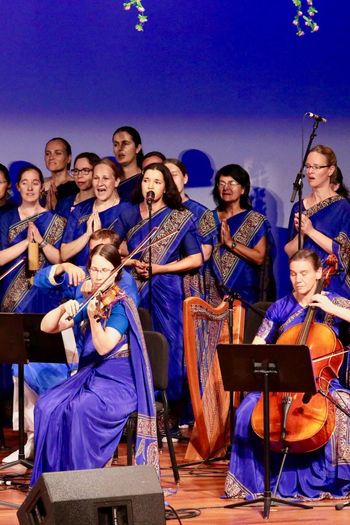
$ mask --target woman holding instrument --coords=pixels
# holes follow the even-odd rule
[[[43,472],[61,471],[104,467],[112,458],[129,415],[134,411],[138,411],[136,453],[136,464],[152,464],[158,469],[158,455],[154,398],[150,367],[137,311],[133,302],[113,284],[113,298],[107,316],[101,313],[101,303],[109,302],[110,289],[106,291],[104,284],[115,268],[120,266],[120,258],[117,248],[111,245],[98,245],[91,251],[88,266],[94,290],[101,288],[99,296],[92,299],[81,312],[78,302],[71,300],[48,313],[42,321],[42,330],[49,333],[59,332],[81,322],[85,323],[84,343],[77,374],[39,399],[35,409],[35,460],[31,485],[35,483]]]
[[[333,292],[323,294],[315,294],[317,283],[322,275],[321,261],[315,253],[309,250],[300,250],[290,258],[290,277],[294,292],[279,300],[269,308],[253,342],[257,344],[272,343],[290,328],[304,321],[310,305],[317,306],[315,321],[327,324],[337,334],[341,319],[350,320],[350,300],[342,298]],[[323,446],[311,452],[288,453],[278,488],[278,494],[283,497],[295,497],[317,499],[329,497],[346,497],[350,491],[350,448],[344,437],[350,432],[350,420],[337,408],[335,418],[335,429],[329,441]],[[237,409],[237,420],[229,470],[225,485],[226,494],[230,497],[238,497],[249,498],[263,492],[264,482],[264,474],[262,462],[262,440],[254,433],[251,423],[252,415],[261,395],[259,392],[250,392]],[[342,388],[335,377],[328,383],[330,395],[349,412],[350,406],[350,392]],[[282,458],[281,454],[271,453],[271,488],[274,489]]]
[[[6,264],[3,270],[0,286],[1,294],[1,311],[5,312],[28,313],[45,313],[51,308],[59,304],[61,297],[60,291],[56,290],[43,291],[33,285],[31,277],[29,262],[31,255],[36,252],[36,270],[61,261],[59,249],[66,221],[61,217],[41,206],[40,201],[40,195],[43,188],[44,180],[40,169],[34,166],[26,166],[18,173],[17,186],[21,199],[21,204],[1,215],[0,234],[0,265]],[[33,408],[36,396],[65,380],[70,372],[67,364],[37,363],[31,363],[24,366],[25,382],[25,429],[28,435],[28,440],[25,450],[26,458],[32,454],[33,417]],[[14,428],[17,428],[17,388],[14,388]],[[13,365],[13,372],[15,384],[17,373],[17,365]],[[11,454],[5,461],[10,462],[17,457],[15,452],[15,457]]]

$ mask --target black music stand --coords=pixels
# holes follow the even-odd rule
[[[219,344],[217,348],[224,388],[229,391],[262,391],[264,395],[263,411],[264,429],[263,447],[264,451],[264,491],[263,496],[252,500],[226,505],[225,508],[233,508],[263,502],[263,518],[268,519],[272,502],[308,509],[313,507],[304,504],[272,496],[270,482],[270,443],[269,392],[303,392],[313,395],[317,392],[314,376],[310,351],[306,345],[237,345]]]
[[[0,466],[0,471],[11,467],[18,464],[25,466],[27,468],[32,468],[33,464],[29,461],[25,459],[24,448],[24,364],[32,362],[67,363],[65,351],[61,334],[48,334],[41,331],[40,326],[43,314],[0,313],[0,362],[7,364],[18,364],[18,397],[19,431],[19,449],[18,460]],[[7,502],[0,502],[2,504],[7,505]]]

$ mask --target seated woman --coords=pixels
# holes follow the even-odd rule
[[[260,344],[276,342],[277,337],[291,327],[304,321],[309,305],[318,307],[315,320],[330,326],[337,336],[341,318],[350,322],[350,300],[342,298],[333,292],[322,294],[315,294],[318,279],[322,276],[321,260],[312,250],[300,250],[290,258],[290,278],[294,291],[271,306],[267,311],[253,343]],[[340,410],[336,410],[335,429],[327,444],[311,452],[288,453],[278,488],[278,494],[283,497],[318,499],[330,497],[348,497],[350,490],[350,447],[345,437],[350,433],[350,420]],[[227,475],[225,490],[228,497],[249,498],[262,493],[264,489],[264,473],[262,459],[262,440],[255,435],[251,425],[251,416],[261,394],[257,392],[251,392],[245,398],[238,408],[236,414],[236,424],[228,476]],[[342,388],[337,378],[330,381],[330,393],[348,412],[350,408],[350,392]],[[271,453],[271,487],[274,491],[281,462],[282,454]]]
[[[77,314],[79,304],[72,299],[48,313],[42,321],[42,330],[49,333],[59,332],[84,321],[85,329],[83,349],[77,374],[39,398],[35,410],[35,459],[31,484],[35,483],[43,472],[98,468],[104,467],[112,457],[128,417],[134,410],[138,411],[136,454],[136,464],[152,464],[158,469],[158,453],[154,397],[150,366],[135,305],[124,293],[119,291],[115,300],[104,317],[100,318],[99,305],[97,299],[92,299],[86,308]],[[95,291],[110,276],[112,271],[120,265],[120,257],[117,249],[111,245],[98,245],[91,251],[88,267]],[[113,274],[111,282],[116,280]]]
[[[215,279],[220,297],[216,296],[215,287],[211,287],[209,302],[215,304],[219,303],[224,295],[230,290],[238,294],[244,299],[252,303],[262,300],[270,300],[274,292],[274,285],[271,259],[274,246],[270,225],[266,217],[260,213],[253,210],[249,201],[250,181],[249,175],[240,165],[232,164],[225,166],[218,171],[215,177],[213,196],[217,206],[214,215],[217,226],[217,244],[214,248],[212,255],[212,273]]]
[[[85,266],[89,255],[89,248],[88,243],[93,232],[103,228],[114,230],[117,223],[121,210],[119,195],[117,189],[120,181],[121,173],[120,168],[113,162],[109,159],[103,159],[94,165],[92,183],[95,197],[87,200],[77,205],[69,218],[63,238],[61,250],[62,260],[72,262],[77,265]]]
[[[337,183],[337,159],[335,153],[329,146],[318,145],[311,149],[305,164],[306,178],[312,190],[311,194],[305,197],[302,202],[301,215],[301,224],[299,224],[299,202],[295,203],[291,211],[289,222],[289,241],[285,246],[285,251],[290,258],[298,249],[298,232],[300,228],[303,249],[310,249],[319,255],[323,262],[329,254],[333,253],[337,255],[341,271],[331,280],[330,289],[346,297],[350,297],[350,203],[344,192],[344,185]]]

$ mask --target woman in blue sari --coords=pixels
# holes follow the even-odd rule
[[[224,295],[230,292],[238,293],[243,299],[251,303],[261,300],[270,300],[269,294],[273,294],[274,288],[273,283],[271,258],[274,245],[270,225],[266,217],[252,209],[249,201],[250,181],[249,175],[240,165],[230,164],[220,169],[215,176],[213,195],[217,207],[213,214],[217,224],[217,242],[212,255],[212,270],[218,290],[219,297],[215,297],[215,291],[210,293],[209,302],[218,303]]]
[[[123,126],[118,128],[114,131],[112,139],[113,147],[113,152],[118,163],[122,169],[122,174],[120,184],[118,190],[121,200],[129,202],[132,201],[133,193],[138,184],[141,175],[141,171],[143,156],[141,137],[139,133],[135,128],[128,126]]]
[[[305,164],[307,178],[312,191],[302,202],[300,231],[301,235],[302,247],[315,251],[324,263],[329,254],[333,253],[337,255],[340,271],[332,280],[329,289],[350,298],[350,203],[348,199],[338,194],[337,189],[333,188],[333,178],[336,174],[337,168],[337,159],[333,149],[323,145],[319,145],[311,149]],[[289,223],[289,242],[285,245],[285,250],[289,257],[297,251],[298,247],[299,213],[299,204],[297,201],[292,208]]]
[[[342,319],[350,321],[350,301],[332,292],[321,294],[315,294],[317,281],[322,275],[321,259],[311,250],[300,250],[294,254],[290,260],[290,276],[294,291],[289,295],[279,300],[269,308],[254,340],[254,344],[274,343],[279,335],[291,327],[304,321],[309,305],[318,307],[315,321],[327,324],[337,335],[339,326]],[[318,499],[330,497],[344,498],[350,495],[350,450],[346,437],[350,431],[350,420],[337,408],[335,430],[327,444],[316,450],[304,453],[291,453],[287,456],[278,488],[278,494],[283,497],[291,497],[309,499]],[[236,414],[236,424],[229,471],[226,481],[225,490],[228,497],[251,498],[264,492],[264,473],[262,461],[262,440],[255,435],[251,426],[251,415],[260,396],[259,392],[251,392],[245,398],[238,408]],[[329,394],[349,412],[350,406],[350,391],[341,387],[337,378],[330,381]],[[274,490],[281,462],[281,455],[274,453],[271,456],[271,489]]]
[[[186,167],[179,159],[165,159],[164,163],[169,169],[181,197],[183,206],[193,213],[196,221],[198,234],[201,242],[201,246],[204,262],[205,263],[209,260],[212,253],[213,247],[216,241],[216,225],[213,212],[200,203],[188,197],[185,191],[185,187],[188,181],[188,175]],[[205,273],[206,263],[198,270],[185,276],[185,283],[186,297],[196,296],[205,300],[207,296],[205,285]]]
[[[194,218],[191,212],[183,208],[180,195],[167,167],[159,162],[148,166],[143,174],[135,194],[136,205],[130,205],[124,210],[116,229],[122,239],[126,239],[129,252],[135,249],[148,234],[151,228],[157,227],[157,232],[152,239],[151,258],[151,296],[150,292],[149,267],[149,251],[147,247],[142,254],[136,255],[133,261],[134,267],[133,273],[136,278],[141,299],[140,306],[150,308],[154,329],[164,334],[169,344],[169,380],[168,395],[171,402],[183,399],[185,382],[184,369],[182,303],[184,298],[183,281],[184,274],[201,266],[203,261]],[[151,225],[149,221],[149,205],[151,209]],[[148,204],[147,197],[152,197]]]
[[[59,249],[66,221],[51,211],[47,210],[41,206],[39,200],[44,181],[41,171],[36,166],[27,166],[18,173],[17,186],[21,199],[20,206],[7,212],[1,217],[0,236],[0,265],[6,264],[2,271],[10,270],[7,276],[1,280],[1,311],[5,312],[28,313],[46,313],[50,308],[59,304],[61,297],[60,291],[54,290],[44,292],[32,284],[32,278],[27,268],[26,253],[30,244],[34,241],[39,247],[38,267],[42,268],[60,262],[60,256]],[[69,372],[67,365],[63,364],[37,363],[30,363],[24,367],[26,388],[25,393],[26,408],[25,413],[25,426],[28,433],[32,434],[33,428],[33,404],[37,395],[66,379]],[[17,427],[17,403],[14,402],[14,427]],[[17,376],[17,366],[13,366],[13,374]],[[31,448],[29,444],[25,451],[29,456]],[[12,458],[7,458],[9,463]],[[17,391],[15,387],[15,399]]]
[[[87,200],[77,205],[69,218],[62,242],[61,253],[63,261],[68,260],[78,266],[85,266],[89,256],[89,240],[92,233],[102,228],[114,230],[121,211],[120,200],[117,189],[120,181],[121,173],[120,168],[113,162],[109,159],[102,159],[93,167],[93,176],[92,181],[95,197]]]
[[[71,174],[74,178],[75,183],[79,190],[78,193],[72,194],[58,201],[55,209],[56,213],[68,220],[70,215],[78,204],[94,197],[94,191],[92,185],[93,167],[100,161],[100,157],[96,154],[92,152],[84,152],[79,154],[75,157],[73,170],[71,170]]]
[[[154,395],[149,361],[136,308],[123,291],[119,291],[107,314],[101,316],[98,301],[93,298],[86,308],[78,313],[79,302],[71,300],[48,313],[42,321],[42,331],[52,333],[64,330],[84,321],[85,329],[83,351],[80,357],[78,373],[63,384],[53,389],[38,400],[35,410],[35,459],[31,483],[35,484],[43,472],[101,468],[107,465],[113,456],[128,418],[133,411],[138,410],[137,434],[135,457],[137,464],[153,464],[158,471],[158,452]],[[120,258],[117,248],[111,245],[98,245],[91,251],[88,266],[94,290],[101,287],[112,271],[120,265]],[[116,277],[111,276],[111,285]]]

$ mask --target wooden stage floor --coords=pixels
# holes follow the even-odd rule
[[[175,509],[194,509],[199,511],[198,516],[190,519],[182,519],[182,523],[204,525],[229,525],[236,524],[249,525],[267,522],[262,518],[261,505],[252,506],[236,509],[225,509],[224,505],[237,500],[225,500],[221,499],[227,467],[227,461],[219,461],[214,463],[181,469],[180,473],[181,477],[180,486],[176,487],[173,479],[166,445],[164,445],[164,451],[161,455],[161,469],[162,479],[161,483],[164,491],[165,501]],[[350,521],[350,506],[340,511],[335,510],[335,500],[326,500],[319,502],[313,502],[313,509],[303,510],[285,506],[279,506],[271,509],[269,522],[275,524],[294,525],[348,525]],[[22,503],[27,495],[26,490],[0,485],[0,502]],[[0,525],[18,525],[16,511],[0,504]],[[185,443],[175,443],[175,449],[179,464],[184,463]],[[126,447],[122,443],[119,448],[119,454],[118,465],[111,467],[116,468],[126,464]],[[5,433],[7,444],[14,448],[17,444],[17,435],[8,429]],[[0,452],[1,460],[6,453]],[[4,475],[4,470],[0,474],[0,480]],[[171,523],[179,523],[175,518]]]

